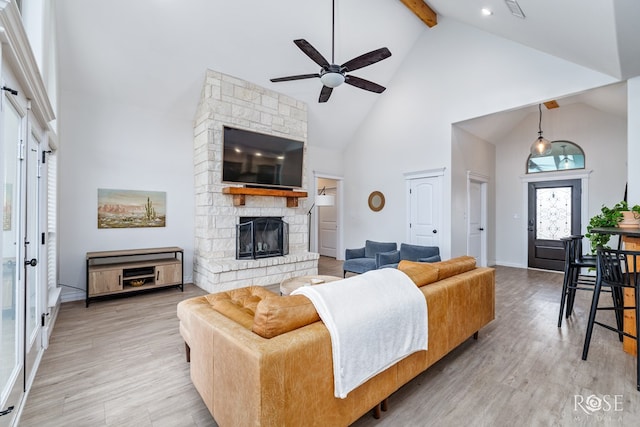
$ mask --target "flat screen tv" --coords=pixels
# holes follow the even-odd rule
[[[304,142],[225,126],[224,125],[223,140],[223,170],[222,181],[265,187],[288,188],[301,188],[302,186]]]

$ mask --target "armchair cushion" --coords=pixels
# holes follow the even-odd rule
[[[440,261],[440,256],[439,247],[433,246],[427,246],[417,245],[402,243],[400,246],[400,259],[405,260],[413,261],[428,260],[424,262],[431,262]]]
[[[386,252],[381,252],[376,254],[376,268],[380,268],[387,265],[392,264],[396,264],[400,262],[400,252],[396,250],[392,251]]]
[[[365,256],[365,249],[363,246],[362,248],[350,249],[346,249],[345,252],[345,260],[353,259],[358,258],[364,258]]]
[[[376,262],[375,258],[368,258],[364,257],[362,258],[356,258],[345,260],[343,264],[343,268],[344,272],[350,272],[360,274],[372,270],[376,269]]]
[[[394,242],[378,242],[374,241],[366,240],[365,245],[365,257],[370,258],[375,258],[376,253],[393,251],[397,249],[397,244]]]
[[[418,258],[417,261],[419,262],[423,262],[432,263],[441,261],[441,259],[440,255],[436,255],[434,256],[423,258]]]
[[[346,249],[345,254],[345,261],[343,264],[343,269],[345,276],[347,272],[357,273],[360,274],[377,268],[376,255],[379,252],[384,252],[395,251],[398,245],[394,242],[379,242],[366,240],[364,248],[352,249]]]

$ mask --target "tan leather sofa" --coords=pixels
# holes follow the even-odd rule
[[[398,268],[408,274],[425,295],[428,311],[428,350],[412,354],[355,389],[344,400],[334,397],[331,343],[329,333],[307,298],[301,295],[280,296],[260,287],[249,287],[188,299],[178,304],[181,334],[185,340],[192,381],[219,426],[345,426],[351,424],[409,381],[475,334],[495,317],[495,274],[493,268],[476,268],[474,258],[461,257],[433,264],[402,261]]]

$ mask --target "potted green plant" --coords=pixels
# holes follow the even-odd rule
[[[640,220],[640,205],[629,206],[627,201],[622,201],[617,203],[611,208],[604,205],[601,208],[601,212],[590,219],[585,236],[589,239],[592,253],[595,253],[598,246],[607,247],[611,234],[591,233],[592,228],[611,227],[617,227],[624,219],[626,215],[634,221]]]

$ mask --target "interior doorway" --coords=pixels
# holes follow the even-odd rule
[[[468,214],[467,219],[467,255],[475,257],[477,265],[483,267],[487,267],[487,190],[489,178],[481,175],[468,172],[467,193]]]
[[[335,201],[333,206],[317,206],[312,210],[311,217],[312,224],[311,249],[321,255],[337,259],[343,259],[342,236],[341,228],[342,196],[342,177],[315,173],[315,194],[333,195]]]

